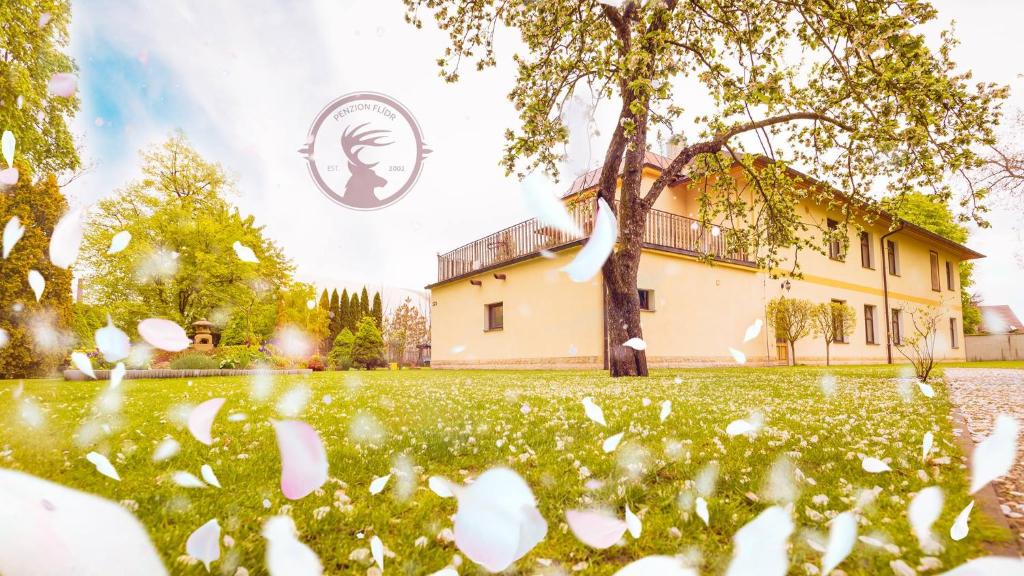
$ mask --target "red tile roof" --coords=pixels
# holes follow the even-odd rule
[[[1008,305],[993,305],[991,306],[979,306],[982,318],[982,321],[979,329],[982,332],[994,334],[1005,333],[1016,330],[1020,331],[1024,330],[1024,325]]]

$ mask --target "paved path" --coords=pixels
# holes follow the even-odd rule
[[[1007,369],[957,368],[944,368],[944,378],[949,388],[953,402],[957,405],[967,420],[969,434],[975,442],[979,442],[991,433],[996,416],[1001,413],[1013,416],[1020,422],[1024,424],[1024,370]],[[1018,441],[1018,457],[1010,474],[994,482],[1003,513],[1008,517],[1011,526],[1021,539],[1018,543],[1024,543],[1024,441]]]

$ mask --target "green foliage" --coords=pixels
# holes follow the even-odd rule
[[[359,295],[354,293],[351,297],[349,304],[347,318],[347,322],[346,326],[352,330],[356,330],[359,321],[362,317],[361,306],[359,299]]]
[[[779,297],[769,301],[766,312],[766,316],[769,324],[774,330],[775,337],[788,343],[790,348],[790,363],[796,366],[795,343],[810,334],[813,326],[813,314],[814,304],[808,300]]]
[[[384,356],[384,344],[382,335],[371,316],[365,316],[359,321],[352,348],[352,355],[353,365],[358,368],[371,369],[387,365]]]
[[[72,306],[72,329],[75,336],[76,347],[85,350],[95,350],[95,331],[107,324],[107,313],[103,308],[76,301]]]
[[[378,329],[382,330],[384,326],[383,321],[383,312],[381,294],[378,292],[374,294],[372,307],[370,313],[377,325]]]
[[[53,74],[76,72],[75,62],[64,52],[69,44],[68,26],[71,18],[71,5],[65,0],[4,0],[0,5],[0,69],[0,131],[10,130],[16,138],[16,155],[37,173],[58,173],[79,168],[80,162],[68,124],[78,110],[80,101],[77,94],[70,97],[49,96],[47,85]],[[48,20],[40,27],[43,14],[49,15]],[[22,180],[32,176],[22,170]]]
[[[34,184],[31,169],[23,162],[15,162],[22,174],[18,183],[0,194],[0,230],[13,218],[18,217],[25,232],[6,259],[0,258],[0,329],[6,331],[9,340],[6,346],[0,347],[0,377],[10,378],[46,375],[55,369],[73,342],[72,332],[71,271],[56,267],[50,262],[48,247],[54,226],[67,208],[67,203],[58,186],[55,176],[49,174]],[[28,283],[29,270],[38,270],[47,284],[38,303]]]
[[[278,295],[278,304],[277,326],[291,325],[297,327],[318,342],[326,338],[329,328],[328,312],[318,306],[309,307],[309,302],[315,299],[315,287],[309,284],[298,282],[293,282]]]
[[[218,362],[218,367],[226,369],[248,369],[268,365],[271,357],[254,346],[220,346],[214,350],[214,357]]]
[[[181,370],[214,369],[220,368],[221,362],[210,356],[199,352],[185,352],[172,360],[170,363],[170,369]]]
[[[356,327],[358,330],[358,324],[364,316],[370,315],[371,310],[371,306],[367,288],[364,286],[361,291],[359,302],[359,313],[355,316]]]
[[[854,331],[856,319],[856,312],[854,308],[846,303],[834,301],[813,306],[811,317],[814,327],[815,335],[821,337],[825,343],[826,349],[826,365],[830,365],[830,345],[835,342],[845,342]]]
[[[332,334],[336,337],[339,332],[344,328],[349,327],[350,315],[350,299],[346,288],[343,291],[337,303],[336,310],[336,323],[332,324]]]
[[[341,330],[334,342],[328,357],[329,363],[333,368],[347,370],[352,367],[352,353],[355,337],[351,331],[346,327]]]

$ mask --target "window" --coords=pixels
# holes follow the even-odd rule
[[[955,285],[952,262],[948,261],[945,262],[946,274],[947,288],[951,291],[955,290]]]
[[[639,289],[638,291],[640,303],[640,309],[646,311],[654,311],[654,291],[647,289]]]
[[[891,323],[892,325],[892,343],[898,346],[902,344],[901,331],[901,309],[892,309]]]
[[[937,292],[941,291],[941,285],[939,267],[939,258],[937,252],[933,251],[930,251],[931,286],[932,290]]]
[[[503,330],[503,302],[499,302],[486,305],[486,320],[485,329],[488,331]]]
[[[829,257],[834,260],[842,261],[844,259],[843,248],[841,239],[831,235],[838,234],[839,222],[828,218],[827,225],[831,239],[829,242]]]
[[[838,308],[833,308],[833,322],[836,327],[836,335],[835,342],[840,343],[848,343],[846,335],[845,324],[847,320],[844,313]],[[845,306],[845,301],[842,300],[832,299],[831,303]]]
[[[866,342],[868,344],[877,344],[875,329],[875,311],[876,307],[873,305],[864,305],[864,311]]]
[[[874,269],[874,262],[871,239],[871,234],[866,231],[861,231],[859,234],[860,247],[861,251],[861,263],[863,268]]]
[[[957,318],[949,318],[950,328],[950,337],[951,347],[954,349],[959,348],[959,334],[957,322]]]
[[[894,240],[886,240],[886,253],[889,274],[895,276],[899,276],[899,264],[898,247]]]

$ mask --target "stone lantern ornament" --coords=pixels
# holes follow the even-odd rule
[[[194,329],[194,340],[193,349],[200,351],[208,351],[214,349],[214,341],[212,331],[213,323],[205,319],[202,319],[191,324]]]

